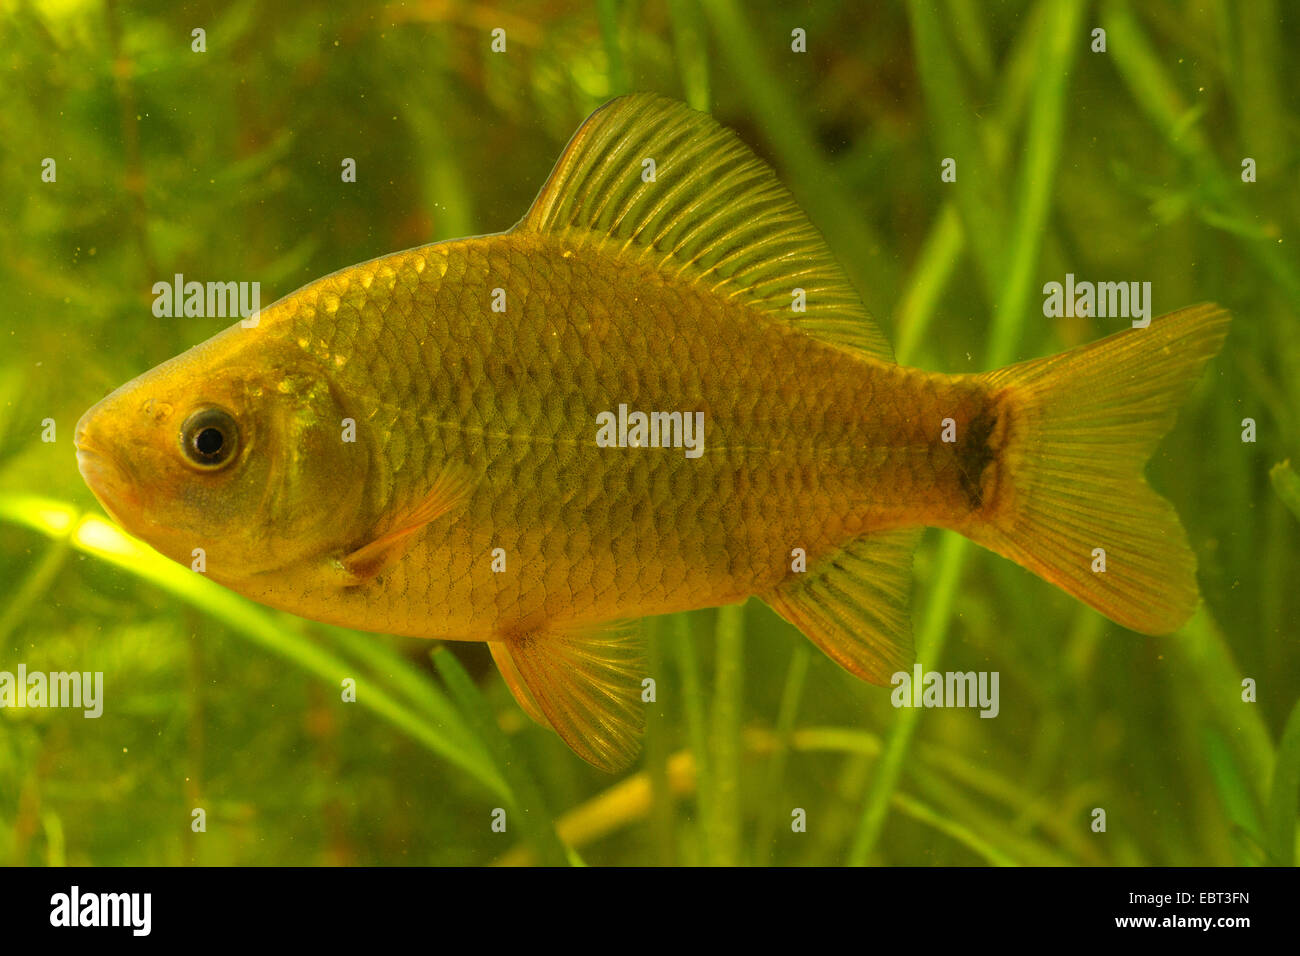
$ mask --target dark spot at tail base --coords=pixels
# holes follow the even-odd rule
[[[960,483],[972,510],[979,510],[984,503],[984,471],[997,459],[997,453],[990,440],[998,424],[997,407],[990,407],[979,414],[968,423],[964,429],[965,439],[959,443],[956,453]]]

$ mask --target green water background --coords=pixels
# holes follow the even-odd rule
[[[0,2],[0,22],[0,669],[104,671],[105,716],[93,721],[67,710],[0,710],[0,865],[461,863],[534,860],[595,863],[1293,864],[1299,763],[1300,478],[1278,464],[1300,453],[1299,14],[1286,2],[974,2],[743,4],[738,0],[359,4]],[[947,533],[928,531],[915,563],[915,631],[927,669],[999,672],[1002,712],[988,721],[969,710],[894,710],[887,692],[852,679],[759,603],[646,622],[656,686],[643,762],[619,779],[595,772],[518,711],[481,645],[449,647],[329,629],[256,606],[157,556],[105,552],[80,516],[102,514],[74,467],[72,424],[108,390],[218,331],[226,321],[153,316],[151,285],[170,278],[260,281],[266,302],[339,267],[422,242],[506,229],[520,217],[579,121],[611,95],[654,89],[713,112],[772,163],[826,237],[906,363],[947,372],[976,371],[1086,343],[1123,325],[1112,319],[1044,319],[1042,284],[1065,279],[1151,281],[1156,312],[1216,300],[1236,315],[1231,335],[1150,464],[1150,482],[1175,503],[1199,558],[1204,607],[1179,634],[1151,639],[1121,629],[1015,566]],[[343,679],[358,681],[358,703],[341,703]],[[939,181],[944,157],[957,159],[957,182]],[[342,158],[357,160],[357,183],[341,182]],[[806,30],[807,53],[791,51],[793,29]],[[44,158],[57,161],[57,182],[41,181]],[[1256,161],[1257,182],[1242,182],[1243,158]],[[194,28],[206,29],[206,53],[191,50]],[[506,52],[490,50],[495,27],[506,30]],[[1244,418],[1256,421],[1257,442],[1242,442]],[[506,809],[506,833],[491,830],[496,807]]]

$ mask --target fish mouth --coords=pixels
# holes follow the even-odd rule
[[[89,441],[86,426],[87,415],[79,422],[75,431],[74,444],[78,469],[83,479],[97,499],[113,519],[120,525],[125,526],[120,516],[122,512],[139,505],[131,491],[131,483],[129,478],[113,457],[99,450]]]
[[[118,524],[122,525],[121,512],[135,503],[133,497],[127,489],[129,486],[121,472],[111,459],[89,448],[78,447],[76,452],[78,468],[85,482],[102,506]]]
[[[91,490],[97,493],[100,487],[105,483],[104,479],[115,471],[115,467],[110,460],[95,450],[78,444],[76,448],[76,458],[79,472]]]

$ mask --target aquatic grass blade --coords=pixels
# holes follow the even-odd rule
[[[35,496],[13,495],[0,497],[0,518],[36,530],[55,540],[67,538],[76,550],[93,556],[159,588],[199,609],[207,616],[229,627],[232,633],[291,662],[337,689],[344,679],[357,677],[356,668],[328,650],[288,627],[280,626],[275,616],[200,575],[166,559],[104,519],[83,513],[65,503]],[[364,685],[356,701],[437,754],[459,766],[495,792],[506,793],[506,783],[492,767],[485,750],[462,726],[438,722],[408,707],[378,684]],[[449,704],[445,713],[454,713]]]

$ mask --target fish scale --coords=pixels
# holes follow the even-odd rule
[[[383,617],[368,603],[357,625],[421,636],[480,638],[533,620],[600,621],[718,603],[770,589],[790,574],[790,551],[802,547],[813,562],[851,534],[899,523],[889,506],[895,498],[911,512],[923,491],[916,476],[935,472],[943,380],[882,365],[867,368],[854,356],[762,321],[738,322],[713,300],[663,284],[646,274],[549,241],[522,252],[508,235],[432,246],[385,259],[369,272],[331,276],[262,317],[268,333],[304,343],[339,389],[376,421],[380,453],[393,477],[389,493],[375,503],[378,514],[393,514],[426,491],[430,473],[447,460],[476,464],[485,474],[457,523],[427,528],[385,584],[422,600],[390,602]],[[687,459],[682,449],[596,448],[597,415],[623,404],[631,409],[705,412],[705,446],[701,459]],[[369,359],[330,368],[334,343]],[[492,549],[505,549],[508,572],[491,571]],[[494,288],[506,290],[506,312],[489,311]],[[872,398],[880,392],[911,397],[879,408]],[[428,261],[448,260],[454,284]],[[752,362],[745,356],[780,354],[780,362]],[[405,276],[415,276],[415,288],[400,296]],[[336,309],[320,308],[323,296],[337,296]]]

